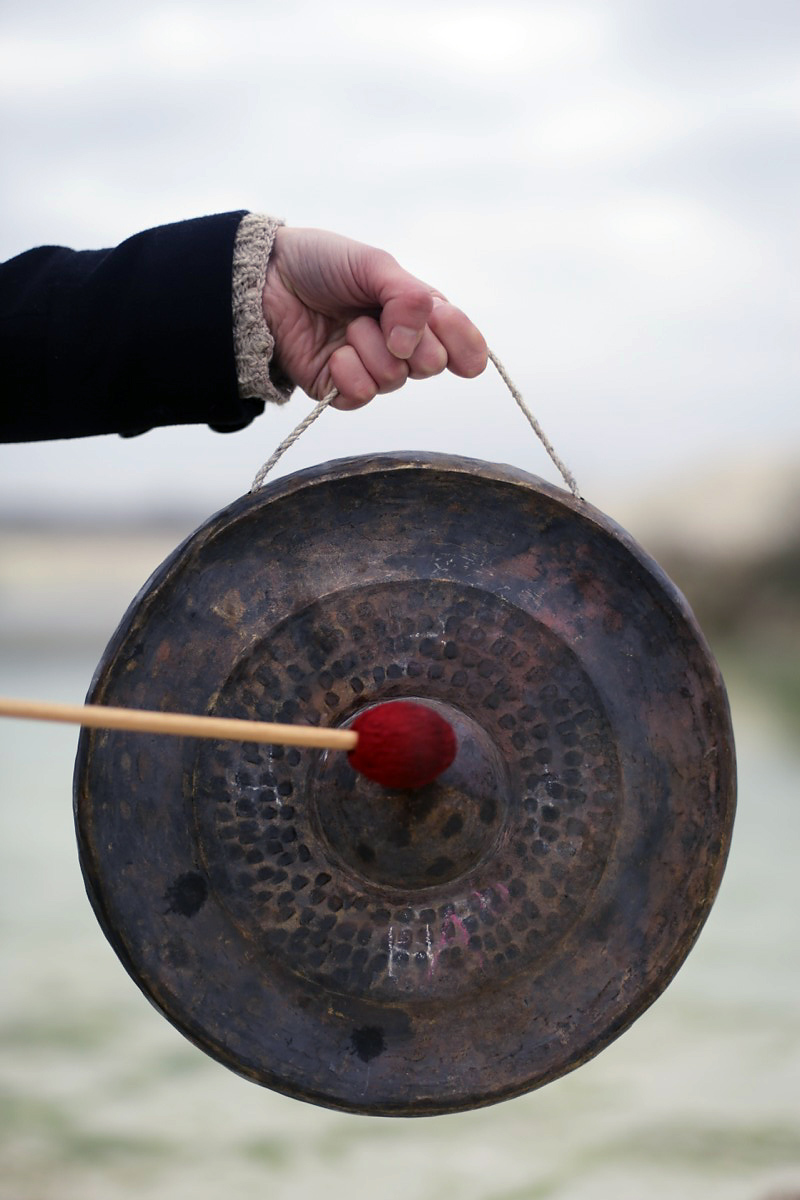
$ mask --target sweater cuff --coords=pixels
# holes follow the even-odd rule
[[[288,400],[295,388],[287,379],[269,373],[274,348],[274,340],[264,318],[262,300],[268,262],[276,234],[283,221],[261,214],[247,213],[240,222],[234,243],[232,288],[233,306],[233,332],[239,395],[241,399],[256,399],[282,404]]]

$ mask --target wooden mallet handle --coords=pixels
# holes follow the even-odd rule
[[[82,706],[0,697],[0,716],[82,725],[88,727],[170,735],[208,738],[351,751],[359,741],[356,731],[254,721],[92,705]]]

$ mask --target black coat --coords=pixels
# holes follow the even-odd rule
[[[263,401],[238,397],[232,328],[232,252],[242,211],[168,225],[137,234],[115,249],[78,252],[60,247],[43,247],[29,251],[0,266],[0,441],[15,442],[115,433],[129,435],[162,425],[206,423],[219,430],[241,429],[263,410]]]

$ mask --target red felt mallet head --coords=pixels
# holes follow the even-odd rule
[[[358,744],[347,756],[352,767],[370,779],[389,789],[416,789],[431,783],[451,765],[457,753],[456,737],[449,723],[433,709],[421,704],[399,700],[376,706],[360,714],[352,724],[352,729],[358,733]]]

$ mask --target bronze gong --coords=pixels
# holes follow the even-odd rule
[[[511,468],[430,453],[344,460],[298,473],[238,500],[192,535],[157,571],[134,602],[102,659],[89,696],[93,703],[345,727],[365,707],[403,697],[434,705],[454,724],[459,757],[439,781],[415,793],[388,792],[353,772],[342,753],[87,730],[81,734],[75,781],[76,822],[86,886],[99,920],[124,965],[154,1004],[193,1042],[238,1073],[291,1096],[345,1110],[403,1116],[453,1112],[506,1099],[550,1081],[592,1057],[635,1020],[666,986],[693,945],[718,890],[729,845],[735,802],[735,764],[729,712],[721,677],[686,603],[655,563],[605,515],[547,483]]]

